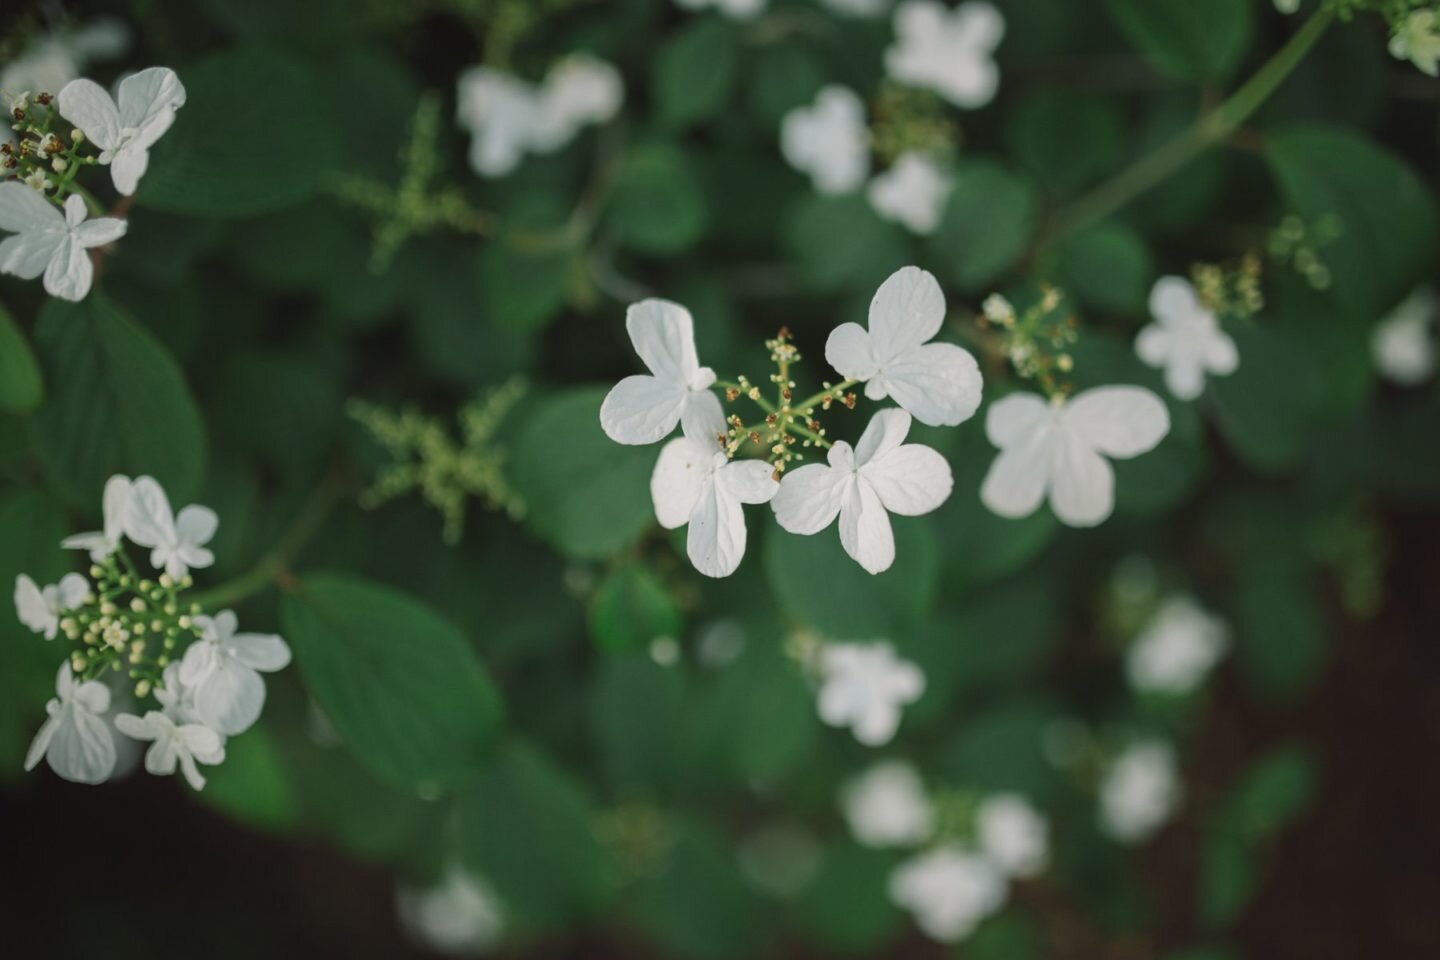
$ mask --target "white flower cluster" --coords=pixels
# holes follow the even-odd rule
[[[878,848],[928,848],[902,862],[890,875],[889,894],[894,903],[912,913],[921,930],[937,941],[953,944],[969,936],[980,922],[1005,906],[1012,880],[1031,878],[1043,872],[1049,861],[1049,824],[1030,802],[1018,794],[1003,793],[982,797],[969,810],[963,829],[938,829],[942,818],[919,773],[905,761],[887,759],[848,782],[840,793],[840,806],[854,838],[863,845]]]
[[[210,566],[215,558],[207,546],[219,524],[213,511],[193,504],[174,514],[163,488],[153,478],[114,476],[106,484],[103,500],[104,530],[68,537],[61,546],[88,551],[93,581],[72,572],[55,585],[41,587],[25,574],[17,577],[14,598],[19,621],[49,641],[62,634],[76,645],[58,671],[55,699],[47,705],[48,718],[37,734],[26,758],[27,771],[44,759],[61,778],[82,783],[104,783],[117,768],[115,733],[152,744],[146,755],[146,769],[159,776],[180,770],[193,788],[201,789],[205,782],[196,765],[222,763],[226,738],[245,732],[259,717],[267,694],[259,671],[276,672],[289,664],[290,650],[279,636],[237,633],[238,621],[230,610],[208,617],[197,606],[181,604],[180,595],[190,584],[189,570]],[[152,698],[157,706],[142,713],[112,712],[112,683],[117,688],[127,676],[137,700]],[[150,551],[150,563],[160,574],[153,580],[142,577],[124,550],[125,539]]]
[[[1141,330],[1135,342],[1136,353],[1147,365],[1163,370],[1167,389],[1178,399],[1188,401],[1198,398],[1203,391],[1207,375],[1226,376],[1238,369],[1239,359],[1234,341],[1220,326],[1215,312],[1202,303],[1193,285],[1182,277],[1168,276],[1157,281],[1150,294],[1149,305],[1155,321]]]
[[[553,153],[569,143],[584,125],[606,123],[618,113],[625,95],[621,76],[612,65],[588,55],[574,54],[555,63],[539,86],[489,66],[475,66],[462,73],[458,81],[457,120],[472,136],[469,160],[474,171],[483,177],[501,177],[513,171],[527,153]]]
[[[898,657],[890,643],[882,641],[868,644],[828,643],[819,648],[816,665],[820,684],[817,706],[820,719],[829,726],[850,728],[857,741],[867,746],[881,746],[891,741],[898,729],[904,707],[917,701],[923,694],[926,686],[924,674],[916,664]]]

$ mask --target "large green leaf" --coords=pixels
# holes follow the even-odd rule
[[[1253,13],[1251,0],[1106,0],[1110,13],[1131,41],[1157,69],[1177,79],[1208,83],[1222,81],[1234,72],[1249,47],[1253,31]]]
[[[25,413],[37,407],[43,399],[43,382],[38,364],[26,338],[4,307],[0,304],[0,413]]]
[[[732,23],[719,16],[696,20],[667,39],[655,52],[652,83],[659,119],[665,124],[680,127],[711,117],[724,108],[734,88],[740,54],[738,33]]]
[[[1038,193],[1028,180],[991,161],[978,159],[961,163],[955,171],[954,184],[941,221],[930,245],[935,255],[949,265],[948,275],[965,292],[979,292],[1014,266],[1024,253],[1031,239],[1038,208]]]
[[[674,254],[691,246],[703,235],[708,219],[705,195],[694,173],[694,164],[678,146],[664,141],[640,144],[629,153],[622,164],[608,210],[609,221],[621,243],[637,251],[652,254]]]

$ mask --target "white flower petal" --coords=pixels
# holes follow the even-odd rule
[[[181,510],[176,520],[176,532],[178,540],[183,544],[199,547],[204,545],[212,539],[218,528],[218,517],[212,509],[203,506],[191,505]]]
[[[281,636],[269,634],[237,634],[224,643],[225,652],[243,664],[259,671],[272,672],[283,670],[291,662],[291,651]]]
[[[892,451],[860,469],[862,478],[876,493],[885,510],[891,513],[904,516],[919,516],[935,510],[947,500],[953,488],[953,475],[948,463],[937,451],[921,444],[908,444]]]
[[[1158,319],[1184,316],[1201,308],[1194,286],[1189,281],[1177,276],[1165,276],[1156,281],[1149,296],[1149,312]]]
[[[1156,368],[1163,367],[1172,349],[1172,334],[1160,324],[1156,323],[1143,327],[1137,336],[1135,346],[1137,356],[1147,365]]]
[[[1170,423],[1168,411],[1163,401],[1149,390],[1130,386],[1113,386],[1090,389],[1072,398],[1062,408],[1061,415],[1067,431],[1082,439],[1101,453],[1114,458],[1130,458],[1150,450],[1162,440],[1169,430]]]
[[[691,387],[697,386],[692,381],[700,370],[694,339],[692,315],[685,308],[671,301],[651,298],[632,304],[627,310],[626,327],[634,348],[653,375],[667,381]]]
[[[63,214],[37,191],[16,181],[11,180],[0,184],[0,230],[18,233],[45,233],[58,235],[64,232],[65,224]]]
[[[186,99],[185,88],[174,71],[163,67],[151,67],[132,74],[121,81],[118,88],[118,111],[122,127],[135,128],[139,135],[138,142],[144,147],[149,147],[169,128],[176,110],[184,106]]]
[[[1239,366],[1238,350],[1232,337],[1218,329],[1215,335],[1208,340],[1204,348],[1201,358],[1206,368],[1211,374],[1223,376],[1233,373]]]
[[[104,782],[113,772],[116,761],[116,752],[112,732],[105,720],[74,704],[61,708],[56,727],[46,750],[46,760],[53,771],[62,778],[73,782],[93,784]]]
[[[29,575],[17,575],[13,597],[18,618],[22,624],[35,633],[48,633],[47,639],[53,638],[56,627],[57,618],[46,601],[40,588]]]
[[[779,489],[779,484],[774,478],[773,468],[767,463],[758,460],[732,461],[717,470],[717,482],[723,485],[727,491],[741,503],[758,504],[770,502]]]
[[[1113,510],[1114,473],[1108,462],[1082,439],[1067,431],[1060,431],[1053,434],[1051,450],[1050,503],[1058,519],[1072,527],[1094,526],[1104,521]]]
[[[176,541],[176,531],[174,517],[167,497],[162,487],[152,477],[142,476],[135,480],[132,487],[132,495],[124,524],[126,535],[139,546],[154,548],[164,545],[173,545]]]
[[[880,411],[873,415],[857,443],[854,452],[854,460],[857,466],[862,468],[872,462],[899,448],[908,434],[912,421],[911,416],[903,410],[888,409]]]
[[[734,572],[743,557],[747,541],[747,534],[741,504],[713,477],[703,486],[700,496],[690,516],[687,540],[687,553],[692,563],[699,572],[711,577],[725,577]]]
[[[893,533],[888,516],[875,490],[865,481],[853,481],[843,497],[840,513],[840,538],[846,552],[871,574],[878,574],[888,569],[893,563],[895,555]]]
[[[916,267],[908,266],[897,271],[884,281],[872,299],[869,309],[868,322],[874,353],[882,369],[891,362],[931,339],[941,330],[946,310],[943,292],[933,275]]]
[[[1029,442],[1037,432],[1042,430],[1050,423],[1052,416],[1051,406],[1041,397],[1033,393],[1017,392],[1008,395],[990,404],[986,419],[986,434],[990,442],[1002,450],[1018,444]]]
[[[779,489],[770,503],[777,521],[782,528],[793,534],[810,535],[820,532],[834,522],[839,513],[846,488],[852,478],[846,473],[822,464],[809,464],[783,474]],[[841,441],[833,449],[848,445]]]
[[[681,437],[667,443],[662,449],[651,477],[650,489],[658,523],[666,529],[676,529],[688,523],[704,488],[710,480],[716,451],[700,445],[688,437]]]
[[[874,355],[870,334],[859,324],[851,322],[842,324],[834,329],[826,340],[825,357],[830,366],[846,378],[863,382],[869,380],[879,372],[879,364]]]
[[[223,657],[213,671],[195,690],[195,708],[199,719],[207,726],[224,735],[231,736],[242,733],[255,723],[262,711],[266,695],[264,681],[255,670],[233,658]]]
[[[83,576],[76,573],[65,574],[58,585],[58,596],[60,608],[64,610],[74,609],[82,605],[91,595],[90,582]]]
[[[908,352],[885,366],[882,374],[889,397],[923,423],[930,426],[954,426],[972,417],[981,402],[982,378],[976,359],[961,347],[946,343],[929,343]]]
[[[70,241],[64,233],[45,233],[31,232],[9,237],[0,242],[0,274],[9,274],[25,279],[33,279],[42,275],[63,245]],[[21,186],[24,191],[31,192],[30,188]],[[0,185],[1,192],[5,185]]]
[[[1050,465],[1050,438],[1043,428],[1033,433],[1028,441],[1021,441],[1001,451],[991,465],[983,482],[980,495],[983,504],[996,515],[1009,518],[1027,517],[1038,509],[1048,489]]]
[[[57,103],[60,114],[63,118],[81,129],[89,140],[105,151],[112,150],[118,146],[121,138],[122,124],[117,106],[106,91],[92,80],[82,78],[71,81],[59,92]]]
[[[93,265],[89,255],[78,239],[72,237],[67,238],[57,246],[44,274],[43,284],[46,291],[55,297],[74,302],[81,300],[89,293],[93,277]]]

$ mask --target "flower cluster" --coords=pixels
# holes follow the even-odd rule
[[[260,673],[282,670],[290,660],[289,648],[279,636],[238,633],[238,621],[230,610],[211,615],[182,596],[193,585],[189,570],[211,566],[215,557],[207,547],[218,527],[218,517],[208,508],[191,505],[174,514],[164,490],[153,478],[114,476],[106,484],[103,499],[104,529],[67,538],[60,546],[89,553],[89,578],[72,572],[55,585],[41,587],[25,574],[17,577],[14,598],[19,621],[49,642],[62,635],[71,647],[57,675],[56,697],[47,705],[48,718],[35,737],[26,760],[27,771],[44,759],[61,778],[97,784],[110,778],[117,765],[115,734],[150,743],[145,768],[155,775],[171,775],[179,768],[195,790],[205,785],[197,765],[222,763],[226,738],[245,732],[259,717],[267,694]],[[144,576],[125,550],[125,541],[149,550],[149,562],[158,574]],[[154,703],[143,712],[119,712],[119,700]]]

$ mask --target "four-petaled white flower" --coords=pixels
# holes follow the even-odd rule
[[[617,114],[623,102],[623,82],[617,69],[610,64],[585,54],[572,54],[559,61],[550,68],[540,94],[538,114],[535,118],[530,143],[532,150],[543,153],[553,152],[568,143],[583,125],[606,123]]]
[[[933,827],[933,809],[923,782],[914,767],[904,761],[890,760],[875,765],[845,784],[840,795],[841,807],[852,834],[859,843],[872,847],[912,846],[923,843],[930,837]]]
[[[708,389],[716,380],[713,369],[699,365],[694,340],[693,319],[687,309],[667,300],[649,299],[629,306],[625,322],[633,347],[651,373],[626,377],[607,393],[600,410],[600,422],[607,436],[619,443],[633,445],[654,443],[668,436],[682,420],[696,420],[692,433],[702,437],[716,418],[724,419],[718,397]]]
[[[791,533],[810,536],[828,527],[838,516],[841,542],[847,553],[870,573],[877,574],[891,567],[896,552],[889,515],[918,516],[936,509],[948,498],[954,483],[949,465],[939,453],[924,445],[903,443],[912,423],[910,415],[901,410],[889,409],[875,414],[853,450],[846,441],[836,441],[828,453],[828,464],[810,464],[786,473],[772,504],[779,525]]]
[[[1274,6],[1277,11],[1283,14],[1290,15],[1298,12],[1300,5],[1300,0],[1274,0]]]
[[[443,953],[460,955],[484,952],[498,944],[504,931],[504,917],[499,900],[493,890],[479,878],[458,867],[451,867],[441,883],[427,889],[400,888],[397,897],[398,911],[406,929],[417,940]]]
[[[55,774],[69,781],[92,784],[104,782],[113,772],[116,762],[116,747],[111,729],[104,717],[110,706],[111,694],[105,685],[97,681],[77,683],[68,660],[61,665],[57,675],[56,696],[46,706],[48,717],[33,740],[25,761],[25,770],[32,770],[43,756]]]
[[[53,640],[59,629],[60,615],[66,611],[73,610],[85,603],[91,596],[90,583],[80,574],[71,573],[64,576],[57,585],[50,585],[40,588],[29,576],[22,574],[17,576],[14,592],[14,600],[19,620],[34,633],[43,633],[46,640]]]
[[[1389,53],[1398,59],[1411,61],[1420,70],[1433,77],[1440,76],[1440,11],[1432,9],[1420,9],[1410,13],[1401,25],[1396,27],[1389,44]]]
[[[1100,820],[1107,833],[1123,843],[1137,843],[1147,838],[1169,819],[1179,802],[1181,792],[1173,749],[1164,741],[1145,741],[1130,746],[1110,764],[1103,777],[1100,789]]]
[[[675,0],[678,6],[687,10],[696,11],[711,7],[715,8],[727,16],[734,19],[749,19],[758,15],[766,6],[768,0]]]
[[[1195,690],[1229,646],[1229,628],[1223,620],[1207,612],[1187,596],[1173,596],[1165,601],[1131,647],[1127,659],[1127,673],[1131,686],[1138,691],[1183,694]]]
[[[856,189],[864,182],[870,168],[869,143],[864,104],[854,92],[842,86],[828,85],[819,91],[813,105],[792,109],[783,117],[781,131],[781,150],[792,167],[810,177],[816,190],[823,194],[844,194]]]
[[[980,805],[976,814],[977,837],[981,850],[1007,876],[1018,878],[1032,877],[1041,872],[1049,861],[1049,833],[1047,821],[1025,798],[1016,794],[998,794],[986,798]]]
[[[1002,517],[1019,518],[1033,513],[1048,495],[1051,507],[1062,522],[1075,527],[1094,526],[1104,521],[1113,510],[1114,474],[1106,458],[1131,458],[1152,449],[1169,431],[1169,414],[1163,402],[1149,390],[1128,386],[1092,388],[1066,401],[1048,402],[1033,393],[1014,393],[992,404],[986,418],[986,435],[1001,451],[989,469],[980,493],[985,506]]]
[[[258,671],[275,672],[285,668],[292,658],[288,646],[279,636],[262,634],[236,634],[238,622],[234,612],[226,610],[213,617],[197,616],[194,622],[203,635],[186,650],[178,675],[179,681],[193,693],[193,713],[203,724],[224,735],[231,736],[244,732],[258,719],[265,701],[266,687]]]
[[[925,690],[925,675],[913,662],[898,658],[889,642],[866,644],[834,643],[825,645],[820,652],[819,665],[821,685],[817,703],[819,717],[829,726],[850,727],[858,742],[868,746],[881,746],[892,739],[899,725],[903,707],[918,700]]]
[[[730,460],[724,446],[725,422],[717,409],[708,416],[686,417],[683,436],[667,443],[660,453],[651,478],[651,492],[658,522],[667,529],[675,529],[688,524],[687,553],[696,570],[710,577],[727,577],[737,569],[746,548],[747,532],[741,504],[769,502],[779,488],[770,465],[760,460]]]
[[[118,86],[118,105],[105,89],[89,79],[74,79],[59,92],[57,103],[61,116],[84,132],[87,138],[101,148],[100,163],[110,165],[114,188],[122,195],[133,195],[148,166],[150,148],[171,127],[177,110],[185,105],[186,90],[173,69],[153,67],[125,77]]]
[[[14,91],[29,90],[54,93],[77,76],[85,64],[92,60],[111,59],[124,53],[129,44],[129,29],[122,20],[103,16],[76,28],[52,31],[36,38],[19,56],[12,57],[0,71],[0,91]]]
[[[213,553],[204,547],[213,537],[218,526],[218,516],[207,507],[191,505],[184,508],[175,517],[163,488],[152,477],[144,476],[133,481],[131,503],[125,523],[125,533],[138,545],[152,549],[151,562],[156,569],[162,569],[177,581],[186,576],[190,568],[209,567],[214,561]]]
[[[830,333],[825,349],[826,361],[846,378],[866,383],[865,396],[876,401],[889,397],[925,425],[957,425],[972,416],[979,405],[983,380],[975,358],[961,347],[946,343],[930,342],[942,329],[946,311],[944,295],[933,274],[909,265],[895,272],[879,287],[868,309],[868,331],[855,322],[842,324]]]
[[[886,52],[886,66],[890,77],[901,84],[929,89],[962,108],[978,108],[991,101],[998,87],[1000,73],[992,57],[1004,34],[1004,20],[997,8],[982,0],[970,0],[951,11],[935,0],[907,0],[896,9],[894,20],[896,41]]]
[[[929,235],[937,229],[952,187],[951,178],[934,158],[924,153],[909,151],[901,155],[890,168],[873,178],[866,191],[871,205],[884,218],[898,222],[916,234]]]
[[[971,934],[980,922],[1003,906],[1008,893],[1008,884],[1004,875],[986,856],[955,843],[950,843],[910,858],[895,869],[889,878],[889,896],[894,903],[912,913],[920,929],[931,938],[944,943],[958,942]]]
[[[225,758],[225,738],[195,718],[188,709],[187,692],[179,676],[180,666],[172,662],[165,670],[162,686],[155,689],[155,696],[164,709],[160,711],[150,710],[142,717],[131,714],[120,714],[115,719],[115,728],[132,739],[153,742],[146,752],[145,767],[152,775],[171,776],[179,767],[192,789],[202,790],[206,781],[195,764],[219,765]]]
[[[1149,366],[1164,369],[1166,386],[1176,398],[1187,401],[1196,399],[1203,391],[1207,374],[1223,376],[1233,373],[1240,363],[1234,340],[1220,326],[1214,312],[1203,304],[1189,281],[1177,276],[1167,276],[1158,280],[1150,293],[1149,306],[1155,322],[1140,330],[1135,343],[1136,354]]]
[[[1434,324],[1440,308],[1432,289],[1421,287],[1416,290],[1375,328],[1371,342],[1372,356],[1377,371],[1388,380],[1403,386],[1413,386],[1423,382],[1433,375],[1437,364]]]
[[[73,535],[62,541],[61,548],[88,550],[93,563],[101,563],[118,549],[124,533],[124,524],[129,511],[132,497],[132,485],[128,476],[116,475],[108,479],[102,497],[103,530]]]
[[[126,234],[126,221],[114,218],[88,220],[85,202],[74,193],[65,199],[63,212],[32,187],[13,181],[0,184],[0,229],[17,234],[0,242],[0,273],[31,279],[43,275],[44,289],[53,296],[77,302],[88,294],[93,280],[93,265],[86,249],[108,245]]]

